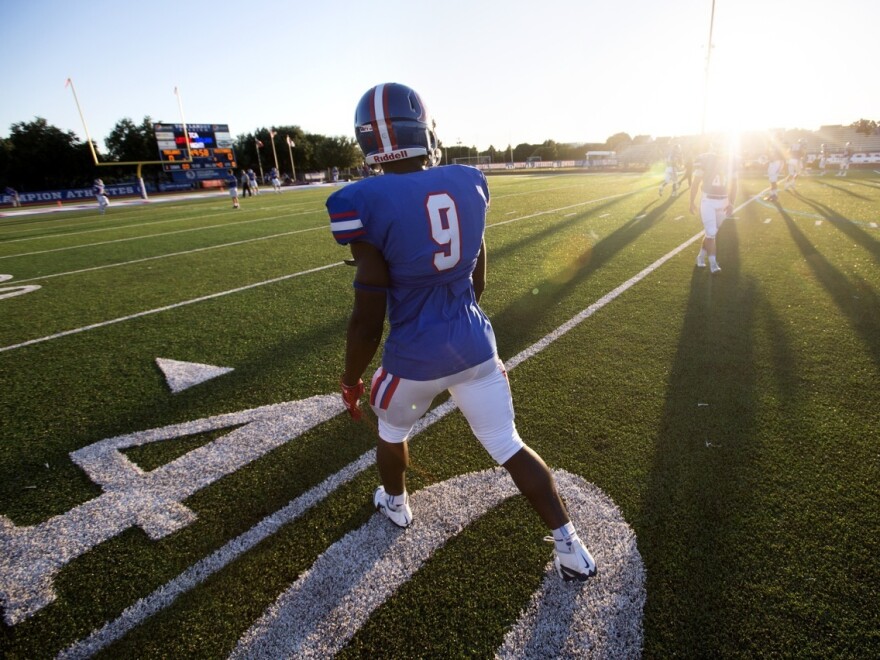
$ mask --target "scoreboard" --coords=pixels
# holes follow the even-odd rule
[[[164,171],[175,173],[180,172],[187,173],[190,178],[220,178],[225,176],[227,170],[236,168],[236,163],[233,147],[234,143],[227,124],[187,124],[188,141],[181,124],[162,124],[158,123],[153,126]]]

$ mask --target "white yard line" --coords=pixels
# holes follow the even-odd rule
[[[140,240],[145,240],[177,234],[249,224],[311,214],[315,212],[305,212],[303,213],[286,213],[282,215],[266,217],[249,220],[190,228],[154,234],[116,239],[44,250],[0,256],[0,259],[5,259],[65,251]],[[56,236],[56,238],[69,236],[70,234]],[[6,241],[10,243],[15,241]]]
[[[258,241],[267,240],[302,233],[326,229],[325,224],[319,227],[297,230],[226,243],[183,251],[159,255],[99,266],[52,274],[25,279],[16,280],[15,285],[23,282],[40,281],[46,279],[63,276],[78,274],[122,266],[178,256],[186,255],[216,249],[241,245]]]
[[[39,338],[0,348],[0,353],[60,338],[146,316],[213,299],[301,276],[342,265],[345,262],[337,262],[331,264],[274,278],[240,287],[188,300],[110,320],[97,323]]]
[[[340,265],[342,261],[328,265],[259,282],[245,286],[153,309],[66,331],[4,347],[0,347],[0,353],[56,339],[161,312],[247,290],[253,288],[277,282]],[[623,193],[616,195],[595,199],[568,206],[519,217],[487,226],[486,229],[522,220],[549,214],[626,195],[632,193]],[[29,281],[37,280],[43,278],[33,278]]]

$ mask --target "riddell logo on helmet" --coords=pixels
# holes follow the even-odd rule
[[[402,150],[393,153],[383,154],[378,154],[374,156],[374,161],[378,163],[404,159],[409,157],[407,150]]]

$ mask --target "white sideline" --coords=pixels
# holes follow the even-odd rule
[[[173,603],[177,597],[195,587],[261,541],[275,533],[283,525],[293,521],[331,492],[352,479],[375,462],[375,452],[371,450],[329,477],[318,485],[293,500],[281,509],[263,519],[248,531],[231,540],[209,556],[199,561],[149,595],[124,610],[118,617],[67,648],[59,654],[58,658],[87,658],[110,645],[149,617]],[[582,322],[702,237],[704,232],[699,232],[605,295],[587,308],[531,346],[505,362],[506,370],[511,370],[530,357],[536,354]],[[440,420],[456,408],[451,399],[427,413],[417,424],[413,431],[413,437]],[[734,214],[759,197],[763,191],[734,209]]]

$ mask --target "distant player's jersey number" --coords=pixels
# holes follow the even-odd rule
[[[441,249],[434,253],[433,260],[435,268],[439,271],[449,270],[457,265],[461,258],[461,238],[459,221],[455,201],[448,193],[431,193],[426,200],[426,207],[432,239]]]

